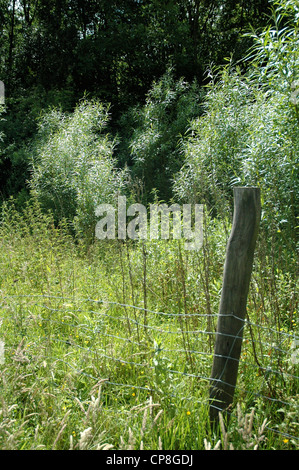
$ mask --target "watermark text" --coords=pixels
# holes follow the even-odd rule
[[[148,211],[144,205],[137,203],[131,205],[127,208],[127,201],[125,196],[119,196],[118,201],[117,208],[110,204],[101,204],[96,208],[95,215],[101,218],[96,225],[95,234],[98,239],[116,239],[124,240],[128,238],[134,240],[149,240],[162,239],[167,240],[171,238],[177,240],[183,238],[186,250],[199,250],[203,242],[203,205],[199,204],[195,204],[193,208],[191,204],[172,204],[168,206],[166,203],[160,204],[150,204]]]

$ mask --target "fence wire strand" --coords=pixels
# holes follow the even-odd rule
[[[6,321],[17,321],[18,307],[22,308],[22,299],[31,300],[30,309],[22,318],[24,330],[31,320],[36,325],[48,325],[47,336],[39,340],[60,344],[67,348],[71,348],[85,354],[118,364],[127,365],[138,370],[143,369],[148,371],[157,372],[157,362],[169,361],[164,373],[188,379],[195,379],[209,384],[211,380],[209,373],[214,355],[207,348],[206,337],[215,337],[216,331],[205,328],[188,328],[194,326],[194,322],[198,323],[218,318],[220,314],[186,313],[172,313],[151,310],[143,307],[101,299],[82,298],[46,295],[4,295],[0,305],[2,309],[0,325]],[[245,353],[241,355],[239,367],[261,375],[261,383],[258,390],[244,389],[244,383],[236,386],[236,391],[243,395],[254,396],[258,399],[288,407],[290,403],[277,396],[262,394],[263,387],[269,387],[271,376],[284,381],[289,380],[293,382],[297,391],[299,376],[288,370],[283,370],[280,360],[290,361],[290,349],[285,349],[283,342],[294,343],[293,353],[299,354],[296,348],[299,343],[299,337],[294,334],[277,330],[271,327],[254,323],[247,318],[243,323],[237,335],[231,335],[234,339],[243,338],[243,347],[245,341]],[[82,334],[92,336],[96,348],[84,346],[74,339],[58,337],[63,328],[69,331],[78,331]],[[138,383],[123,383],[117,379],[117,370],[114,377],[105,377],[105,383],[115,387],[132,388],[149,392],[157,392],[156,388],[142,385]],[[100,379],[65,358],[49,356],[45,354],[44,359],[63,363],[77,374],[88,377],[93,380]],[[137,348],[130,351],[131,359],[121,357],[121,349],[116,356],[110,341],[123,343],[123,353],[127,355],[126,347]],[[176,348],[163,347],[162,337],[176,334]],[[108,331],[109,322],[122,325],[122,330],[120,335]],[[254,338],[251,333],[255,328],[267,336],[263,340]],[[294,436],[269,427],[268,430],[299,440],[299,436]],[[249,342],[255,349],[250,355],[251,361],[247,356],[246,347]],[[137,318],[136,312],[147,314],[147,321]],[[194,364],[196,357],[203,357],[203,363]],[[77,315],[84,315],[84,322],[77,322]],[[174,361],[177,365],[181,358],[181,367],[177,369],[172,367]],[[143,361],[134,361],[135,356],[143,356]],[[209,399],[203,396],[202,403],[208,403]],[[192,396],[185,396],[183,400],[192,400]],[[131,309],[134,313],[134,319],[128,313]],[[186,367],[186,360],[190,360],[190,367]],[[141,329],[146,334],[140,339]],[[221,376],[215,380],[224,383]],[[7,348],[12,348],[19,346],[10,344]],[[202,368],[198,374],[194,367]],[[292,366],[298,363],[296,357]],[[56,317],[63,314],[64,318],[54,318]],[[46,301],[57,305],[47,305]],[[227,361],[232,359],[228,353]],[[240,336],[244,329],[245,336]],[[269,352],[262,354],[262,349]],[[0,340],[2,333],[2,328],[0,328]],[[216,405],[209,404],[220,410]],[[125,310],[125,315],[119,312]],[[250,334],[245,334],[251,328]],[[100,307],[97,311],[94,306]],[[232,313],[233,317],[240,319]],[[152,321],[148,321],[151,315]],[[155,335],[161,335],[158,339]],[[261,351],[255,351],[259,347]],[[46,311],[49,316],[45,316]]]

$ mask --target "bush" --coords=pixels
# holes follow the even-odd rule
[[[1,129],[3,132],[3,144],[1,141],[0,163],[1,167],[0,172],[1,197],[5,200],[13,196],[18,207],[23,208],[25,201],[29,199],[29,194],[27,182],[30,176],[30,161],[32,153],[32,147],[36,136],[38,119],[42,111],[59,104],[64,111],[72,111],[75,100],[74,95],[71,90],[66,89],[46,91],[39,86],[35,86],[25,90],[22,88],[15,88],[12,96],[9,92],[5,101],[5,119],[0,124]]]
[[[202,112],[200,103],[202,94],[196,82],[189,84],[183,79],[175,80],[170,70],[160,80],[154,83],[147,96],[145,105],[136,107],[130,110],[122,119],[120,125],[130,127],[127,131],[131,134],[128,140],[128,144],[132,165],[132,173],[133,177],[142,181],[147,195],[154,189],[158,190],[160,199],[168,200],[172,197],[171,184],[173,176],[181,167],[183,162],[178,143],[181,137],[187,130],[191,120]]]
[[[256,110],[250,108],[250,103],[254,102],[254,91],[249,84],[242,80],[238,73],[233,74],[226,68],[218,78],[218,82],[211,82],[205,101],[205,113],[191,123],[188,136],[182,140],[181,147],[185,158],[185,162],[181,170],[175,177],[174,186],[175,194],[181,199],[197,202],[202,201],[208,204],[211,208],[217,206],[218,211],[222,202],[229,197],[231,187],[236,178],[240,175],[242,165],[241,154],[248,130],[248,125]]]
[[[255,35],[256,43],[250,56],[251,68],[243,77],[238,69],[225,68],[210,86],[205,100],[206,110],[203,116],[193,121],[190,134],[182,142],[185,159],[184,166],[176,176],[174,184],[174,192],[181,199],[205,202],[219,214],[232,203],[232,187],[236,185],[255,185],[261,188],[263,207],[263,225],[269,232],[284,233],[288,242],[295,239],[296,216],[298,216],[298,155],[297,151],[299,142],[298,113],[298,106],[293,89],[299,70],[298,25],[298,7],[295,1],[281,1],[275,3],[277,11],[274,17],[275,27],[269,28],[259,35]]]
[[[125,170],[121,171],[117,170],[113,156],[114,142],[110,140],[109,135],[103,133],[108,120],[108,108],[98,101],[89,102],[84,100],[76,108],[73,113],[68,116],[55,109],[43,115],[39,125],[39,141],[32,165],[32,177],[30,183],[32,190],[38,197],[45,209],[52,209],[56,222],[64,218],[73,223],[77,233],[90,237],[94,231],[95,221],[95,208],[102,203],[113,203],[117,193],[121,191],[125,184]]]

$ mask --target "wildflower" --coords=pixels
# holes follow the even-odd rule
[[[285,444],[289,442],[289,439],[285,438],[283,441],[284,444],[285,442]]]
[[[187,414],[188,416],[192,414],[191,413],[188,409]]]

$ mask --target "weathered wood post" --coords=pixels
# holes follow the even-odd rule
[[[232,228],[227,247],[219,312],[210,388],[210,419],[212,423],[218,420],[219,411],[226,411],[233,400],[236,385],[239,361],[241,350],[246,310],[246,305],[252,269],[255,245],[258,232],[261,212],[259,188],[251,187],[235,187],[234,192],[234,212]]]

